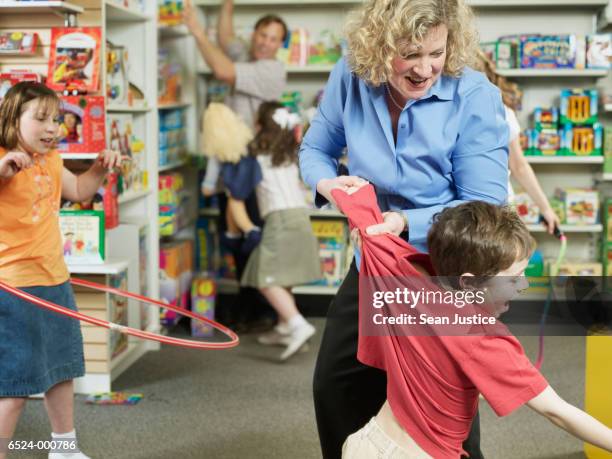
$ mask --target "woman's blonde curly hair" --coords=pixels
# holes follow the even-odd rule
[[[466,5],[464,0],[367,0],[364,4],[353,11],[350,15],[345,28],[349,51],[347,58],[351,69],[357,76],[373,86],[378,86],[386,82],[393,72],[391,64],[392,59],[402,54],[400,48],[405,43],[418,44],[422,42],[430,30],[440,25],[444,25],[448,28],[447,53],[443,74],[458,77],[465,66],[473,63],[478,47],[478,36],[470,7]]]

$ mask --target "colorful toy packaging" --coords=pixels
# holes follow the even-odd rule
[[[584,68],[585,64],[585,47],[584,38],[573,35],[527,35],[519,37],[520,55],[520,68]]]
[[[105,257],[105,231],[104,212],[96,210],[68,210],[60,209],[60,213],[59,218],[64,258],[67,264],[103,264]]]
[[[517,48],[516,44],[508,41],[497,41],[493,42],[485,42],[480,44],[482,51],[488,56],[498,69],[508,69],[516,67],[517,57]]]
[[[115,45],[107,41],[106,56],[106,71],[107,75],[106,82],[106,93],[108,104],[129,104],[129,86],[127,70],[128,68],[128,52],[124,47]]]
[[[319,254],[323,278],[312,283],[315,285],[321,285],[338,286],[342,281],[344,272],[347,243],[347,225],[345,221],[332,219],[313,219],[311,222],[314,235],[317,237],[319,244]]]
[[[587,43],[586,64],[588,68],[607,69],[611,69],[612,55],[612,34],[596,34],[587,36]]]
[[[514,206],[518,214],[525,224],[537,224],[539,221],[539,210],[529,195],[525,192],[517,192],[514,197]]]
[[[216,282],[210,278],[199,276],[193,279],[191,289],[191,311],[214,321],[215,313]],[[199,321],[191,320],[191,335],[194,337],[209,337],[214,335],[214,328],[207,324]]]
[[[601,156],[603,151],[603,127],[597,122],[592,126],[574,126],[570,124],[565,124],[561,132],[561,141],[559,150],[560,154],[572,156]]]
[[[62,153],[97,153],[106,148],[104,96],[69,96],[61,98],[62,102],[61,106],[58,150]]]
[[[16,84],[21,81],[27,81],[42,82],[42,76],[34,72],[27,70],[10,70],[12,71],[0,73],[0,101],[1,101],[10,88]]]
[[[88,395],[86,401],[87,404],[100,405],[130,405],[128,406],[136,405],[143,398],[143,394],[135,393],[113,392],[107,393],[96,393]]]
[[[175,26],[183,23],[182,15],[183,5],[183,0],[162,0],[158,2],[158,23],[163,26]]]
[[[158,145],[159,149],[158,164],[161,166],[178,161],[186,155],[187,143],[185,114],[185,110],[182,108],[175,109],[161,110],[159,113],[159,132]]]
[[[32,55],[35,53],[38,42],[38,34],[31,32],[26,32],[14,31],[12,32],[0,32],[0,55]]]
[[[604,173],[612,173],[612,128],[608,127],[604,129]]]
[[[561,91],[560,108],[560,123],[565,124],[569,123],[579,125],[586,125],[595,123],[598,119],[598,91],[594,89],[579,90],[581,89],[567,89]]]
[[[160,244],[160,296],[162,300],[170,304],[185,308],[188,306],[193,269],[193,242],[190,240],[183,240]],[[177,322],[179,317],[175,312],[162,309],[160,313],[163,325],[172,326]]]
[[[101,35],[101,29],[97,27],[63,28],[51,28],[51,44],[48,69],[47,85],[54,90],[67,92],[69,94],[75,95],[80,92],[97,91],[99,86]]]
[[[571,189],[557,190],[555,196],[565,204],[566,223],[572,225],[587,225],[596,224],[598,220],[599,204],[599,192],[588,189]]]

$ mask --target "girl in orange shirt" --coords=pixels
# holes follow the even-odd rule
[[[77,310],[63,255],[58,216],[61,196],[76,203],[90,199],[101,185],[107,172],[120,164],[120,153],[104,150],[89,170],[77,177],[64,167],[59,153],[54,149],[57,136],[60,101],[55,92],[40,83],[22,82],[9,89],[0,106],[0,236],[0,281],[52,302]],[[78,449],[73,421],[73,379],[84,375],[83,343],[79,322],[43,309],[0,290],[0,423],[0,439],[11,439],[28,395],[44,392],[46,409],[53,429],[52,442],[61,447],[50,451],[49,459],[87,459]],[[0,459],[6,458],[7,446],[0,444]]]

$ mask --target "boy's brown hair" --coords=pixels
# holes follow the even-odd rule
[[[428,244],[431,260],[438,276],[460,276],[465,273],[470,273],[482,279],[493,276],[510,267],[513,263],[529,258],[535,247],[535,242],[529,231],[516,212],[508,206],[499,206],[481,201],[472,201],[457,206],[447,208],[434,216],[434,221],[428,234]]]
[[[255,30],[259,29],[259,27],[266,26],[272,23],[276,23],[280,25],[283,29],[283,35],[282,39],[284,42],[287,38],[288,32],[288,28],[284,20],[280,17],[276,15],[272,14],[268,14],[258,19],[255,25]]]
[[[291,130],[283,128],[273,119],[274,114],[277,109],[284,109],[284,106],[278,102],[271,101],[262,103],[259,108],[257,118],[257,122],[259,129],[255,137],[249,144],[249,153],[254,156],[261,154],[271,156],[272,167],[277,167],[286,164],[297,163],[298,144],[294,134]]]
[[[19,121],[24,109],[25,104],[35,99],[39,100],[41,110],[46,114],[54,112],[59,114],[60,106],[60,100],[56,93],[42,83],[32,82],[20,82],[10,89],[0,103],[0,147],[10,150],[16,148],[19,142]]]

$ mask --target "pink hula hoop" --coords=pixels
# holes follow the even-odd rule
[[[121,325],[108,321],[95,318],[42,299],[23,291],[0,282],[0,288],[20,298],[30,302],[40,307],[95,325],[136,337],[181,347],[199,349],[227,349],[239,345],[239,337],[230,329],[215,321],[181,308],[150,298],[115,288],[79,279],[70,279],[71,284],[117,295],[162,307],[211,326],[229,337],[231,341],[221,342],[215,342],[199,341],[170,337]]]

